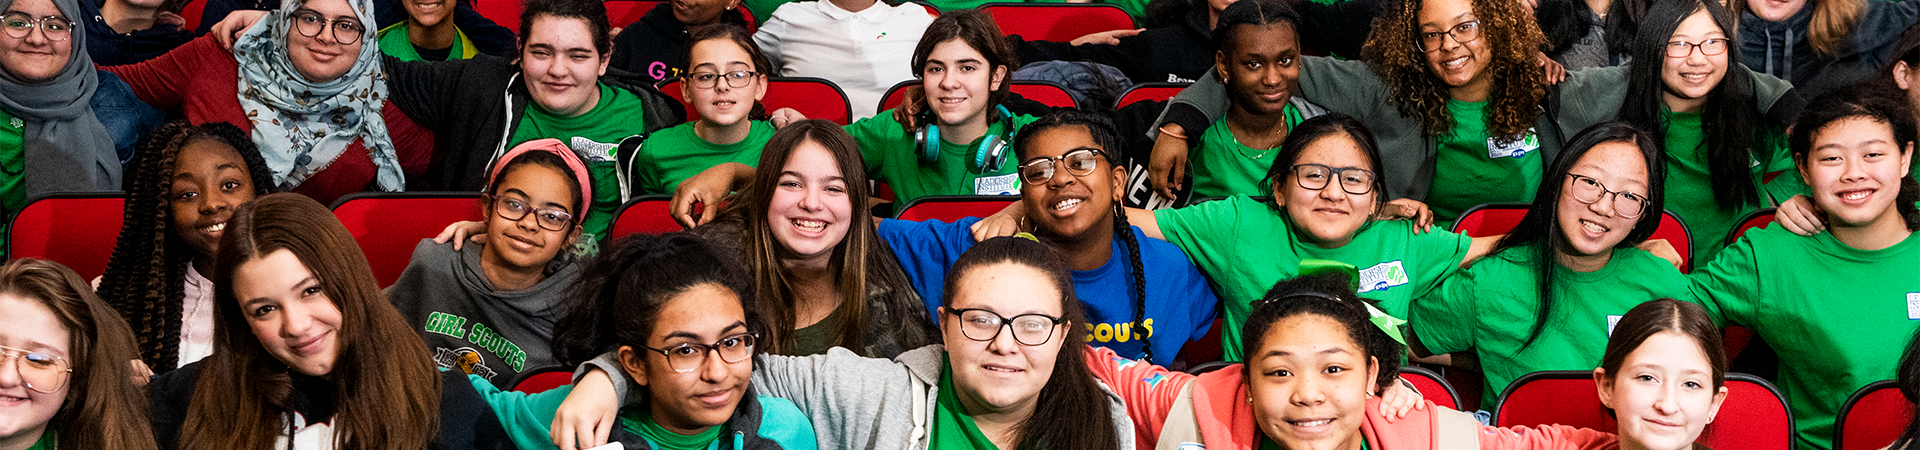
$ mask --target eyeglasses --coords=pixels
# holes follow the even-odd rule
[[[1596,179],[1582,175],[1569,173],[1571,188],[1569,192],[1576,201],[1587,204],[1593,204],[1599,201],[1604,194],[1610,194],[1614,197],[1612,206],[1616,213],[1625,218],[1638,218],[1646,209],[1649,202],[1647,198],[1640,194],[1630,192],[1609,190]]]
[[[1338,178],[1342,190],[1348,194],[1357,195],[1363,195],[1373,191],[1375,176],[1373,172],[1358,168],[1335,168],[1318,164],[1300,164],[1292,167],[1292,171],[1296,174],[1297,184],[1302,188],[1313,190],[1321,190],[1327,188],[1333,179]]]
[[[1478,19],[1461,23],[1445,31],[1439,32],[1423,32],[1419,33],[1421,49],[1426,52],[1433,52],[1441,49],[1444,44],[1445,36],[1451,36],[1456,43],[1464,44],[1478,39],[1481,35],[1480,27],[1481,23]]]
[[[20,377],[28,389],[45,394],[53,394],[60,390],[71,374],[71,366],[66,358],[9,347],[0,346],[0,366],[3,366],[8,359],[17,361],[16,369]]]
[[[520,200],[502,197],[493,197],[493,206],[495,214],[504,219],[511,221],[520,221],[530,213],[534,213],[540,227],[550,231],[567,231],[573,222],[573,216],[569,213],[559,209],[536,209]]]
[[[705,72],[696,72],[688,75],[689,82],[695,89],[711,89],[717,87],[720,79],[725,78],[729,87],[734,88],[742,88],[748,86],[757,73],[752,71],[732,71],[727,73]]]
[[[948,309],[947,312],[960,318],[962,334],[969,339],[983,342],[992,341],[1006,328],[1011,327],[1015,341],[1024,346],[1036,346],[1044,344],[1050,340],[1056,325],[1067,322],[1064,319],[1035,313],[1017,315],[1011,318],[1007,318],[983,309]]]
[[[6,35],[18,39],[24,39],[37,27],[41,29],[48,40],[55,41],[65,41],[71,37],[73,26],[72,22],[64,18],[56,16],[46,16],[35,20],[28,14],[17,12],[0,15],[0,28],[4,28]]]
[[[290,19],[294,23],[296,31],[303,36],[311,38],[317,37],[324,29],[331,28],[333,36],[338,43],[349,43],[359,41],[366,28],[356,20],[348,18],[334,19],[327,19],[317,12],[309,11],[301,11],[293,14]]]
[[[1710,38],[1697,43],[1692,43],[1684,41],[1672,41],[1666,44],[1666,56],[1673,58],[1687,58],[1697,47],[1702,55],[1709,56],[1722,54],[1727,51],[1729,40],[1724,38]]]
[[[723,337],[720,341],[713,344],[683,344],[665,349],[657,349],[643,346],[639,347],[659,353],[666,357],[670,368],[679,373],[692,372],[704,364],[709,354],[717,352],[724,363],[737,363],[745,360],[752,355],[757,336],[755,333],[744,333]]]
[[[1050,182],[1055,175],[1055,170],[1059,162],[1064,162],[1066,171],[1075,176],[1087,176],[1094,172],[1098,165],[1098,161],[1103,157],[1105,151],[1087,147],[1080,147],[1056,157],[1037,157],[1030,159],[1019,166],[1018,170],[1023,180],[1030,184],[1044,184]]]

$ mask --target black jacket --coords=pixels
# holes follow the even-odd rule
[[[466,374],[456,371],[441,371],[440,421],[438,432],[428,449],[492,449],[509,450],[515,447],[489,405],[473,387]],[[156,377],[148,387],[153,430],[160,449],[175,449],[179,447],[179,440],[200,373],[206,362],[202,360]],[[332,420],[334,409],[330,382],[317,378],[294,373],[292,394],[288,401],[294,411],[310,422]]]
[[[1041,41],[1027,41],[1018,35],[1009,36],[1008,40],[1018,52],[1019,60],[1024,63],[1059,60],[1064,61],[1085,61],[1108,65],[1120,69],[1132,82],[1191,82],[1213,67],[1215,52],[1207,22],[1209,16],[1205,6],[1192,8],[1180,23],[1167,27],[1146,29],[1137,35],[1120,39],[1118,45],[1100,44],[1072,45],[1067,42]]]
[[[679,21],[673,14],[671,2],[663,2],[647,12],[640,20],[625,27],[614,39],[614,46],[610,67],[637,75],[641,82],[651,85],[665,79],[679,76],[686,66],[686,55],[690,46],[688,30],[689,26]],[[720,22],[746,28],[746,21],[740,14],[722,13]]]
[[[184,44],[195,37],[195,33],[169,24],[156,24],[151,28],[123,34],[114,31],[101,14],[100,10],[105,0],[81,0],[81,4],[87,17],[75,19],[82,23],[87,34],[87,51],[93,62],[100,66],[113,66],[137,63],[156,57]]]

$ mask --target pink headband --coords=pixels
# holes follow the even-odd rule
[[[491,183],[496,181],[504,168],[510,164],[512,160],[526,153],[537,151],[558,155],[566,164],[570,172],[576,179],[580,187],[581,205],[577,205],[576,219],[583,223],[591,207],[593,199],[589,170],[575,152],[558,139],[547,138],[524,142],[508,151],[495,162],[488,178],[491,184],[484,191],[490,192],[494,189]]]

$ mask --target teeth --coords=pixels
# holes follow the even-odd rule
[[[824,229],[826,224],[824,221],[806,220],[795,219],[791,222],[796,226],[804,229],[815,230]]]
[[[1082,202],[1080,199],[1068,199],[1060,202],[1055,205],[1054,210],[1064,210],[1078,205]]]
[[[1604,233],[1609,230],[1605,227],[1591,222],[1581,221],[1582,227],[1587,231],[1595,233]]]
[[[956,104],[961,102],[965,100],[963,99],[947,98],[943,98],[939,100],[945,104]]]
[[[1871,193],[1868,191],[1855,191],[1840,195],[1841,198],[1847,200],[1859,200],[1864,199]]]
[[[1330,423],[1332,419],[1324,419],[1320,420],[1309,421],[1299,422],[1294,422],[1295,426],[1307,427],[1311,427],[1323,425]]]
[[[226,224],[224,223],[219,223],[201,229],[201,231],[208,233],[218,232],[223,231]]]
[[[1457,68],[1464,65],[1464,64],[1467,59],[1466,57],[1462,57],[1449,61],[1443,62],[1443,65],[1449,68]]]

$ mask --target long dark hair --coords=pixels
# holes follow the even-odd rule
[[[232,275],[241,266],[282,250],[290,252],[312,273],[324,295],[339,309],[341,324],[336,332],[339,355],[327,382],[332,386],[336,447],[343,449],[424,449],[438,432],[441,381],[427,348],[385,296],[367,267],[367,259],[346,229],[329,210],[304,194],[282,193],[263,196],[237,210],[227,228],[216,256],[216,318],[213,355],[203,361],[181,432],[180,449],[269,449],[285,430],[293,386],[287,365],[268,352],[251,330],[235,294]]]
[[[924,78],[924,70],[931,53],[938,44],[951,40],[958,39],[983,55],[989,77],[995,69],[1005,68],[1008,72],[998,88],[992,89],[988,96],[989,106],[1002,104],[1009,95],[1013,79],[1012,72],[1020,66],[1017,53],[1007,42],[996,23],[984,12],[972,9],[944,11],[925,30],[921,39],[916,46],[911,61],[911,73],[917,78]]]
[[[1716,202],[1723,210],[1744,210],[1759,205],[1759,188],[1752,174],[1753,146],[1764,141],[1763,134],[1774,128],[1762,125],[1756,106],[1750,71],[1741,63],[1740,43],[1732,40],[1738,30],[1731,13],[1716,1],[1688,0],[1657,0],[1646,13],[1630,51],[1633,59],[1628,66],[1628,84],[1625,98],[1620,110],[1619,119],[1650,133],[1654,143],[1664,143],[1668,128],[1663,116],[1665,85],[1661,75],[1667,44],[1679,24],[1698,11],[1705,10],[1729,40],[1725,55],[1728,62],[1725,77],[1707,95],[1705,106],[1701,114],[1711,181]],[[1683,152],[1690,149],[1669,149],[1674,152]]]
[[[1364,352],[1363,358],[1369,357],[1377,361],[1379,371],[1372,390],[1377,393],[1396,382],[1399,371],[1399,357],[1404,351],[1404,346],[1373,324],[1366,307],[1375,301],[1361,298],[1355,291],[1353,278],[1337,274],[1311,274],[1280,281],[1255,304],[1247,319],[1242,337],[1242,344],[1248,354],[1252,354],[1264,344],[1264,338],[1273,324],[1279,320],[1303,314],[1314,314],[1333,319],[1343,325],[1349,338]],[[1242,372],[1252,370],[1249,366],[1242,364]]]
[[[687,31],[689,43],[683,60],[687,61],[686,73],[691,73],[693,63],[692,50],[695,44],[709,40],[721,39],[726,40],[738,46],[749,55],[749,61],[753,66],[753,70],[759,77],[770,77],[774,75],[772,62],[752,39],[752,35],[742,27],[728,23],[722,22],[695,27]],[[767,120],[771,115],[762,102],[755,100],[748,115],[748,120]]]
[[[1903,397],[1911,404],[1920,404],[1920,333],[1916,333],[1906,349],[1896,369],[1896,385]],[[1920,414],[1913,414],[1898,439],[1888,448],[1894,450],[1909,450],[1915,448],[1916,443],[1920,443]],[[1916,407],[1914,413],[1920,413],[1920,407]]]
[[[1013,263],[1033,268],[1045,274],[1059,294],[1067,332],[1054,338],[1063,340],[1049,381],[1038,393],[1036,410],[1020,424],[1019,443],[1014,447],[1022,449],[1079,450],[1113,449],[1118,446],[1117,428],[1113,421],[1106,393],[1095,379],[1081,354],[1086,338],[1085,315],[1075,294],[1073,282],[1067,265],[1054,250],[1036,241],[1020,237],[999,237],[982,241],[956,259],[945,282],[942,304],[951,305],[960,283],[969,273],[1000,263]]]
[[[125,184],[127,197],[122,228],[97,292],[134,328],[141,360],[158,373],[177,368],[184,304],[185,268],[197,255],[172,229],[171,190],[175,161],[182,148],[201,141],[213,141],[232,147],[243,161],[257,197],[273,192],[277,185],[256,146],[245,132],[227,122],[213,122],[197,125],[175,120],[140,141]]]
[[[1849,118],[1864,118],[1889,125],[1899,151],[1903,153],[1912,153],[1912,146],[1920,137],[1920,120],[1902,92],[1882,84],[1868,81],[1826,93],[1812,101],[1795,122],[1789,138],[1791,153],[1797,168],[1803,169],[1808,166],[1807,158],[1812,148],[1813,136],[1834,122]],[[1920,210],[1916,209],[1915,203],[1920,201],[1920,186],[1911,174],[1911,166],[1908,174],[1900,179],[1898,193],[1893,206],[1902,218],[1908,231],[1920,230]]]
[[[1280,151],[1261,182],[1271,190],[1280,191],[1280,183],[1284,183],[1307,146],[1311,145],[1326,137],[1343,134],[1351,138],[1359,147],[1370,165],[1367,169],[1375,174],[1372,191],[1374,195],[1373,213],[1380,211],[1387,202],[1387,197],[1383,169],[1383,160],[1373,133],[1362,123],[1351,116],[1336,112],[1331,112],[1303,121],[1292,128],[1280,147]],[[1369,218],[1363,228],[1370,227],[1373,221],[1369,212]],[[1327,189],[1339,189],[1338,185],[1329,185]]]
[[[1629,248],[1644,242],[1658,228],[1664,213],[1665,164],[1662,150],[1645,132],[1626,122],[1607,122],[1592,126],[1576,135],[1544,175],[1534,200],[1526,214],[1510,233],[1500,240],[1492,253],[1530,251],[1529,260],[1537,279],[1538,299],[1535,321],[1521,350],[1529,347],[1542,333],[1553,309],[1557,281],[1555,268],[1559,266],[1558,257],[1559,244],[1567,239],[1558,222],[1558,207],[1569,172],[1580,159],[1593,148],[1606,143],[1623,143],[1633,145],[1638,149],[1648,169],[1648,204],[1632,231],[1613,248]]]
[[[673,296],[702,284],[714,284],[736,293],[748,318],[749,330],[761,330],[753,310],[744,303],[753,298],[753,281],[735,261],[702,239],[686,231],[655,235],[638,234],[621,239],[594,259],[567,297],[569,313],[559,320],[552,346],[556,359],[566,366],[574,366],[623,346],[644,347],[656,326],[659,312]]]
[[[46,429],[56,435],[54,448],[154,450],[156,444],[149,426],[148,406],[143,390],[132,383],[133,373],[128,361],[137,356],[133,332],[108,305],[94,294],[87,282],[69,268],[47,260],[24,258],[6,262],[0,269],[0,291],[46,307],[69,334],[69,377],[66,397]]]
[[[1028,156],[1034,137],[1055,128],[1076,127],[1084,128],[1105,157],[1110,166],[1121,167],[1118,154],[1122,149],[1118,134],[1111,122],[1104,117],[1079,111],[1065,110],[1048,114],[1029,124],[1016,137],[1014,142],[1017,159],[1024,162]],[[1153,361],[1151,343],[1146,337],[1145,317],[1146,301],[1144,269],[1140,252],[1140,245],[1127,218],[1123,201],[1115,201],[1113,205],[1112,233],[1124,244],[1131,266],[1131,289],[1134,313],[1131,332],[1140,337],[1143,355],[1142,360]]]

